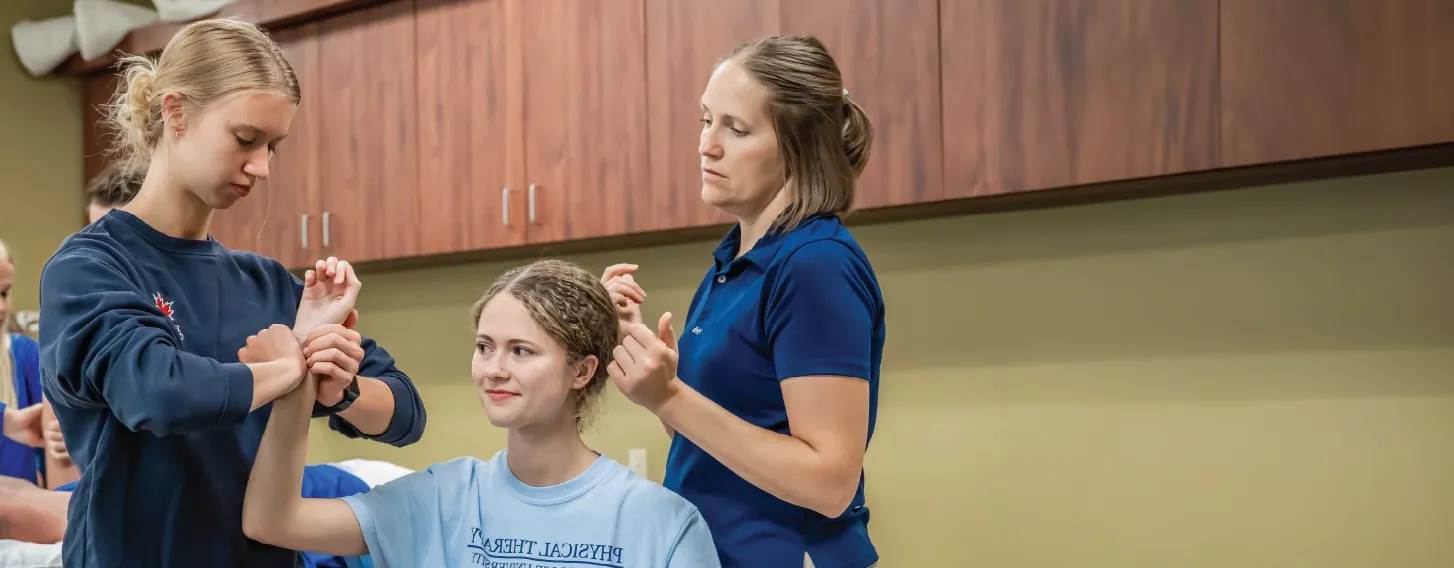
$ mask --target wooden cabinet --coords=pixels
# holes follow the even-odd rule
[[[942,0],[940,12],[944,102],[943,129],[946,196],[974,197],[1130,179],[1208,169],[1216,165],[1217,0]]]
[[[649,182],[647,145],[645,43],[642,0],[511,0],[518,16],[523,75],[524,181],[528,241],[538,243],[620,235],[650,227],[652,201],[644,190]]]
[[[419,33],[418,64],[419,192],[428,222],[421,229],[421,254],[463,251],[626,234],[651,227],[645,214],[654,210],[648,194],[647,111],[644,32],[641,0],[421,0],[416,16]]]
[[[851,98],[864,109],[874,129],[874,141],[869,161],[856,186],[855,208],[870,208],[940,200],[944,195],[940,71],[938,0],[796,0],[781,3],[781,33],[814,35],[823,42],[839,66]]]
[[[1454,75],[1447,60],[1454,51],[1454,3],[1447,0],[1387,0],[1372,2],[1354,0],[1221,0],[1221,153],[1225,167],[1329,156],[1454,141]]]
[[[511,38],[516,29],[508,19],[507,0],[419,0],[417,8],[417,64],[418,191],[420,218],[418,243],[421,254],[453,253],[518,245],[525,242],[525,210],[519,206],[525,196],[523,164],[520,159],[523,141],[520,107],[522,100],[519,85],[519,43]]]
[[[940,203],[1303,159],[1454,142],[1454,74],[1446,73],[1437,58],[1454,50],[1454,3],[1437,0],[1284,0],[733,0],[388,0],[363,3],[368,7],[278,31],[303,87],[304,101],[261,192],[216,215],[213,234],[231,248],[254,250],[296,267],[330,255],[361,262],[552,244],[667,230],[701,228],[731,220],[700,201],[700,95],[717,62],[735,46],[768,34],[811,34],[822,40],[838,62],[851,97],[866,110],[875,129],[874,151],[858,186],[858,208],[933,204],[900,212],[948,210]],[[114,92],[114,76],[85,78],[86,175],[105,166],[100,108]],[[319,10],[344,0],[321,0],[299,10]],[[1057,193],[1101,196],[1091,188]]]
[[[323,21],[320,28],[318,102],[323,197],[320,220],[322,254],[361,262],[419,255],[418,156],[414,2],[407,0],[355,11]]]

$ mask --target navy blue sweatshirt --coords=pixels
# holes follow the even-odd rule
[[[236,356],[248,337],[273,324],[293,325],[303,283],[272,258],[225,249],[217,241],[177,239],[157,231],[133,215],[117,210],[65,240],[40,276],[42,386],[58,417],[71,455],[83,475],[71,499],[62,557],[67,568],[142,566],[161,568],[207,567],[292,568],[298,554],[247,539],[240,528],[245,487],[271,410],[271,404],[249,414],[254,387],[251,372]],[[421,437],[427,419],[417,390],[385,350],[366,338],[360,375],[381,380],[391,387],[397,407],[387,432],[368,437],[337,417],[330,418],[331,428],[351,438],[365,437],[403,447]]]

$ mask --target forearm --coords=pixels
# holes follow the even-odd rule
[[[14,478],[0,478],[0,539],[8,539],[39,543],[53,543],[61,540],[67,525],[67,510],[70,493],[48,491]]]
[[[359,376],[358,381],[359,394],[357,399],[346,409],[338,413],[338,417],[346,421],[362,434],[369,436],[378,436],[388,430],[396,410],[396,402],[391,388],[381,380]]]
[[[274,405],[254,462],[244,499],[243,519],[244,531],[251,538],[269,544],[279,544],[276,539],[293,532],[291,527],[295,511],[301,506],[302,480],[306,460],[307,440],[312,404],[316,397],[317,379],[305,378],[301,386],[278,399]]]
[[[312,406],[317,396],[317,381],[309,377],[294,391],[281,398],[274,406],[253,467],[244,499],[243,530],[245,535],[256,541],[284,548],[347,556],[368,553],[361,529],[350,507],[339,499],[311,499],[302,497],[302,485],[307,453],[307,438]]]
[[[286,361],[272,361],[263,363],[251,363],[247,365],[252,374],[253,381],[252,390],[252,399],[250,411],[254,411],[297,388],[299,380],[299,369],[294,363]]]
[[[839,488],[843,486],[842,473],[830,458],[800,439],[766,430],[744,421],[684,384],[680,384],[678,392],[655,411],[668,428],[690,440],[735,473],[753,485],[787,502],[816,511],[828,517],[837,517],[847,505]]]

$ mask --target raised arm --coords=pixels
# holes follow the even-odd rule
[[[609,266],[603,273],[601,280],[617,310],[623,336],[628,333],[633,325],[642,323],[642,306],[646,298],[646,291],[634,278],[634,273],[639,267],[634,264],[624,263]],[[672,438],[676,432],[663,420],[661,424],[668,438]]]
[[[319,261],[301,280],[289,275],[300,300],[295,331],[304,343],[312,371],[322,377],[314,417],[325,415],[318,409],[338,405],[345,389],[356,380],[358,395],[349,407],[329,417],[330,428],[351,438],[363,438],[399,446],[411,445],[422,437],[426,421],[422,399],[409,377],[396,366],[394,358],[373,340],[365,338],[358,344],[364,351],[361,359],[341,352],[341,346],[311,343],[319,337],[328,333],[322,327],[339,324],[351,329],[357,321],[357,313],[353,308],[362,285],[349,262],[331,258]]]
[[[765,323],[790,425],[790,434],[779,434],[744,421],[676,378],[676,344],[667,313],[655,334],[640,324],[615,352],[616,359],[608,369],[627,397],[656,414],[679,435],[683,435],[749,483],[779,498],[831,518],[841,515],[852,502],[860,480],[867,441],[873,362],[874,322],[883,306],[874,292],[867,263],[837,241],[817,241],[796,250],[768,294]]]
[[[340,499],[311,499],[302,497],[302,483],[307,451],[307,439],[312,406],[317,396],[317,379],[310,377],[300,387],[278,399],[274,405],[252,469],[244,500],[242,524],[245,535],[256,541],[284,548],[344,556],[354,556],[368,553],[363,532],[352,509]]]
[[[181,350],[178,331],[149,294],[133,285],[115,259],[96,249],[73,247],[62,251],[48,263],[41,276],[41,350],[42,376],[53,403],[84,408],[107,408],[128,428],[161,436],[206,430],[238,424],[254,409],[291,390],[301,380],[292,361],[226,364]]]

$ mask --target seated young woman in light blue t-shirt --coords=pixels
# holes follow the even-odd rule
[[[484,461],[471,457],[456,458],[373,488],[368,493],[337,499],[303,499],[299,488],[306,455],[307,430],[317,383],[309,378],[294,392],[276,400],[252,472],[244,502],[244,530],[253,540],[289,549],[341,555],[368,554],[376,567],[463,566],[553,568],[712,568],[720,566],[711,535],[695,507],[674,493],[589,448],[580,435],[586,412],[601,395],[620,332],[614,303],[600,281],[576,265],[546,259],[510,271],[499,277],[473,309],[477,330],[472,366],[474,384],[490,423],[507,430],[507,449]]]

